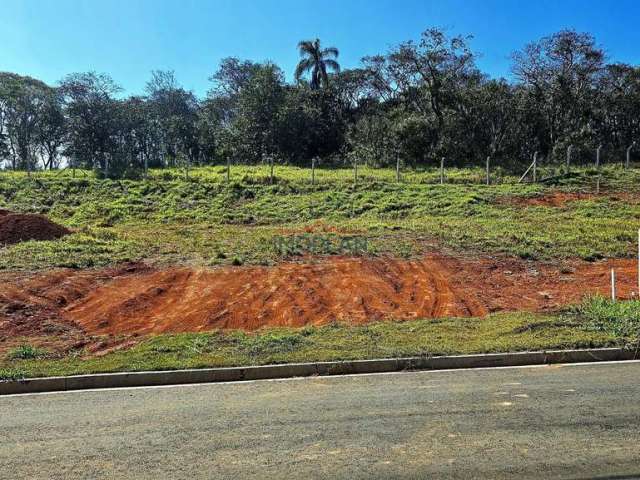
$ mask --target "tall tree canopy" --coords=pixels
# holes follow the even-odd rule
[[[323,86],[328,86],[329,82],[328,70],[338,73],[340,69],[337,59],[340,53],[336,47],[322,48],[319,39],[301,41],[298,45],[301,59],[296,68],[294,76],[297,81],[301,81],[305,74],[310,73],[310,79],[309,83],[312,89],[317,89]]]
[[[429,28],[417,39],[403,42],[380,54],[364,58],[358,67],[340,71],[336,48],[322,48],[319,40],[299,42],[301,57],[293,83],[287,83],[281,68],[270,62],[259,62],[231,57],[223,59],[210,77],[212,87],[203,99],[180,85],[173,71],[153,71],[143,95],[126,96],[109,75],[92,72],[70,74],[55,87],[16,73],[0,72],[0,167],[27,170],[56,168],[63,165],[98,169],[101,173],[112,177],[138,175],[143,168],[228,162],[257,163],[269,158],[285,163],[308,166],[313,157],[326,165],[343,165],[355,160],[377,166],[394,165],[397,159],[414,166],[435,166],[444,155],[451,166],[478,165],[491,155],[493,165],[520,170],[537,150],[546,161],[564,161],[568,145],[574,146],[573,161],[592,161],[594,148],[604,144],[606,158],[624,159],[628,148],[640,139],[640,66],[609,62],[603,50],[590,33],[563,30],[530,43],[512,55],[513,80],[491,79],[477,68],[470,36],[452,35],[442,29]],[[630,154],[636,159],[640,148],[633,148]]]

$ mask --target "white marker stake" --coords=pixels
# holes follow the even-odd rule
[[[615,271],[612,267],[611,272],[611,297],[613,302],[617,301],[616,300],[616,296],[615,277]]]

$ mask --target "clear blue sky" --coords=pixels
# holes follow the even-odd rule
[[[640,2],[629,0],[604,1],[586,0],[322,0],[311,2],[288,0],[0,0],[0,69],[36,77],[53,84],[68,73],[92,70],[108,73],[131,94],[141,92],[152,69],[173,69],[182,85],[202,96],[209,87],[208,79],[222,57],[233,56],[259,61],[272,60],[281,66],[290,79],[298,57],[296,46],[298,40],[319,37],[325,45],[339,47],[342,67],[356,67],[361,57],[382,52],[401,41],[418,38],[421,31],[431,26],[443,26],[453,33],[473,34],[472,48],[482,54],[478,62],[482,70],[494,76],[509,76],[509,54],[528,42],[563,28],[592,32],[613,60],[640,64]]]

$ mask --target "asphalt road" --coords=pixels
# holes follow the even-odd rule
[[[381,478],[633,478],[640,473],[640,363],[626,363],[409,373],[138,389],[130,389],[0,397],[0,478],[119,478],[135,479],[266,478]]]

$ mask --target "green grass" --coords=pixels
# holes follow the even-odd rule
[[[585,168],[551,185],[500,183],[489,187],[480,184],[480,169],[461,169],[448,172],[452,184],[436,185],[437,169],[407,172],[401,184],[395,183],[393,169],[361,169],[362,179],[355,186],[348,170],[318,170],[318,183],[311,186],[306,169],[278,166],[276,183],[270,186],[266,167],[254,167],[235,167],[231,184],[224,183],[224,167],[195,168],[186,182],[182,170],[151,171],[150,180],[132,181],[97,180],[90,174],[71,177],[70,171],[40,173],[30,179],[20,173],[0,172],[0,208],[47,214],[50,218],[75,230],[73,234],[54,242],[27,242],[0,249],[0,269],[39,269],[59,266],[94,267],[141,259],[166,264],[216,265],[221,264],[271,264],[285,257],[275,246],[274,238],[320,223],[338,228],[337,236],[357,234],[367,237],[371,255],[387,253],[404,257],[414,256],[435,245],[466,252],[504,253],[529,258],[552,259],[575,256],[589,260],[633,255],[636,229],[640,226],[640,203],[603,195],[591,200],[576,201],[559,208],[539,206],[523,207],[497,201],[506,197],[529,197],[560,189],[564,191],[592,191],[596,172]],[[640,170],[627,170],[612,166],[603,169],[602,190],[637,192],[640,187]]]
[[[570,313],[585,322],[587,328],[594,331],[603,332],[612,335],[623,337],[640,337],[640,300],[620,301],[612,301],[611,299],[600,296],[592,296],[587,298],[580,304],[573,307],[569,310]]]
[[[205,333],[190,333],[149,337],[130,349],[113,352],[100,357],[85,358],[82,351],[75,351],[61,358],[32,359],[15,357],[10,354],[0,361],[0,378],[7,378],[111,372],[276,364],[280,363],[363,359],[425,355],[461,354],[549,349],[600,347],[625,344],[625,337],[606,331],[588,330],[577,318],[523,313],[502,313],[479,319],[445,319],[374,323],[364,326],[354,326],[335,324],[317,327],[268,329],[253,333],[238,331],[217,331]]]
[[[18,347],[9,351],[8,356],[9,359],[13,360],[40,359],[48,357],[48,351],[26,344]]]

